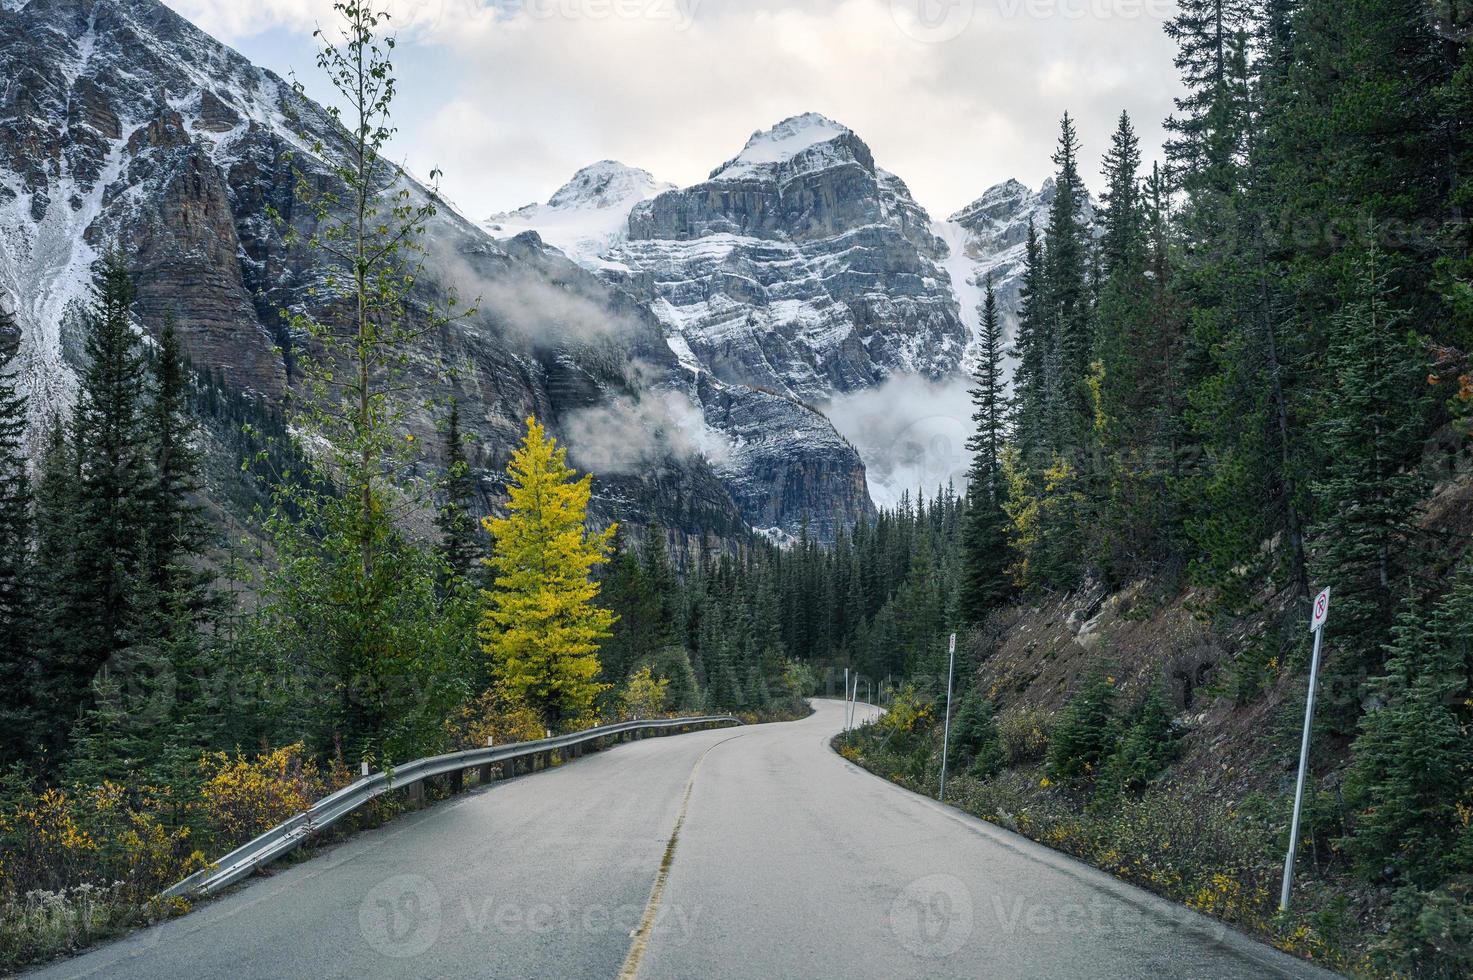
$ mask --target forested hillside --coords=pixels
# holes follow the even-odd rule
[[[1103,156],[1098,238],[1082,222],[1084,152],[1066,115],[1053,159],[1059,186],[1045,225],[1032,229],[1012,387],[998,386],[999,344],[989,342],[975,389],[979,430],[957,557],[959,593],[950,622],[965,632],[962,701],[954,717],[953,800],[1182,901],[1270,935],[1284,947],[1355,972],[1464,977],[1473,964],[1468,875],[1473,872],[1473,561],[1468,556],[1473,517],[1473,289],[1469,283],[1470,109],[1473,81],[1466,14],[1417,2],[1286,0],[1252,4],[1189,0],[1169,26],[1188,93],[1169,122],[1168,165],[1142,174],[1140,145],[1125,114]],[[942,707],[933,684],[904,693],[895,712],[844,750],[917,789],[937,791]],[[1296,905],[1282,916],[1277,901],[1308,668],[1310,596],[1332,589]]]

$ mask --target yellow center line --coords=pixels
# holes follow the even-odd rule
[[[630,948],[619,975],[619,980],[634,980],[637,976],[656,920],[683,824],[686,816],[696,776],[707,755],[717,747],[743,735],[730,736],[708,747],[697,760],[689,775],[675,825],[666,847],[654,884],[638,927],[633,934]]]

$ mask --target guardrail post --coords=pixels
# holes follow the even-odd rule
[[[459,769],[452,771],[449,775],[449,792],[452,794],[458,794],[464,791],[464,781],[465,771]]]
[[[424,801],[424,787],[423,780],[416,780],[404,787],[407,800],[413,807],[417,808],[423,805]]]
[[[494,780],[494,765],[489,762],[478,767],[478,780],[481,785],[488,785]]]

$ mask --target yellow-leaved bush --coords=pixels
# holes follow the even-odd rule
[[[453,744],[460,749],[484,748],[491,740],[497,745],[539,739],[545,737],[545,728],[539,715],[524,702],[509,696],[501,688],[493,687],[465,706],[454,716],[446,722],[447,731]]]
[[[206,755],[200,763],[205,780],[200,792],[200,805],[207,820],[226,845],[242,843],[305,810],[330,790],[331,784],[322,774],[315,760],[307,756],[302,742],[257,755],[251,759],[238,752],[233,756],[223,752]]]

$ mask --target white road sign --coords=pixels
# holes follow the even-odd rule
[[[1311,632],[1317,632],[1323,628],[1327,620],[1330,600],[1330,589],[1326,588],[1314,601],[1311,625]]]

